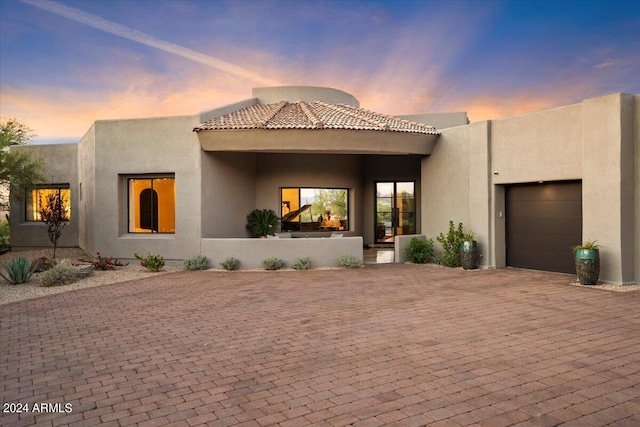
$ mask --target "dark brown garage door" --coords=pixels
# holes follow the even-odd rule
[[[506,189],[506,253],[508,266],[567,273],[576,273],[571,248],[581,242],[582,226],[582,194],[580,181],[563,181],[528,184],[509,185]]]

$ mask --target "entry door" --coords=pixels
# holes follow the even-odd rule
[[[395,235],[415,234],[416,230],[415,186],[415,182],[409,182],[389,181],[389,182],[376,182],[376,203],[375,207],[376,227],[375,231],[376,243],[393,243]]]

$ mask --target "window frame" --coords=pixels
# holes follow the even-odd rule
[[[42,219],[39,216],[39,209],[40,211],[38,192],[42,190],[57,190],[58,194],[63,190],[68,190],[68,198],[67,202],[68,210],[68,218],[64,220],[70,223],[72,212],[72,205],[71,201],[72,197],[70,185],[69,183],[55,183],[51,184],[41,184],[31,188],[25,189],[24,207],[24,221],[27,223],[41,223]],[[31,219],[29,214],[32,210],[29,205],[30,200],[32,205],[36,205],[35,215]],[[34,191],[36,192],[36,198],[34,201],[30,194]]]
[[[350,218],[351,214],[351,189],[344,187],[316,187],[306,186],[302,187],[298,186],[281,186],[279,189],[280,215],[281,219],[283,217],[282,210],[285,203],[283,199],[283,190],[297,190],[298,194],[299,209],[302,205],[301,197],[302,190],[342,190],[346,192],[346,218],[339,221],[346,221],[346,225],[340,232],[346,232],[351,231],[352,227]],[[322,233],[333,231],[339,231],[337,230],[303,230],[301,226],[299,230],[288,230],[288,232]],[[299,223],[302,224],[301,220]]]
[[[125,234],[140,236],[167,235],[175,235],[176,221],[175,217],[177,204],[175,198],[177,197],[175,173],[155,173],[151,174],[129,174],[121,175],[123,182],[126,207],[126,215],[124,223],[124,228]],[[148,232],[135,231],[135,223],[132,231],[130,222],[132,205],[131,207],[130,181],[135,180],[151,180],[151,189],[153,189],[153,181],[157,179],[172,179],[174,183],[174,221],[173,225],[174,231],[169,232],[152,230]]]

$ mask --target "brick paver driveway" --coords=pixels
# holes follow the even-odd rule
[[[429,425],[577,425],[640,425],[640,295],[636,292],[618,293],[568,286],[571,276],[509,269],[473,272],[409,265],[382,265],[353,270],[286,272],[179,272],[126,283],[78,291],[0,306],[0,388],[4,410],[16,410],[5,402],[28,404],[30,412],[19,415],[2,413],[2,425],[163,425],[326,426]],[[33,413],[33,405],[42,403],[50,413]]]

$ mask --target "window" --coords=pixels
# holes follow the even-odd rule
[[[282,231],[327,231],[348,230],[348,211],[349,189],[308,188],[281,188],[281,197]]]
[[[62,203],[61,207],[63,211],[63,215],[66,220],[70,220],[71,216],[71,196],[69,186],[67,183],[58,185],[43,187],[27,190],[26,198],[26,221],[41,221],[41,217],[40,212],[42,208],[46,209],[48,197],[58,195],[61,197]]]
[[[167,176],[128,178],[128,206],[129,210],[128,227],[128,233],[175,233],[175,176]]]

